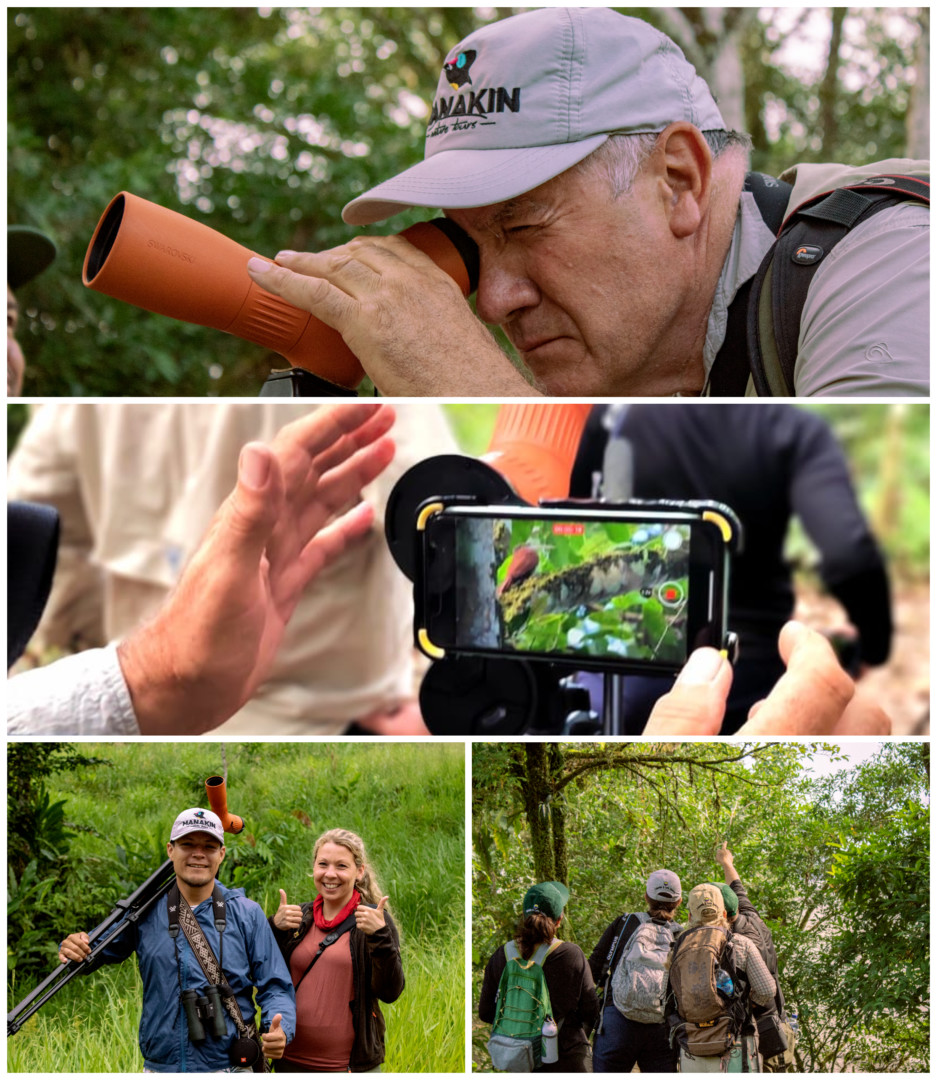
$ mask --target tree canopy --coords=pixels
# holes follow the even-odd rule
[[[8,221],[46,229],[60,247],[55,266],[22,291],[28,395],[255,395],[276,360],[262,349],[218,333],[148,314],[82,287],[81,264],[95,224],[112,197],[123,189],[196,218],[251,249],[270,255],[283,248],[320,250],[348,240],[353,233],[340,222],[341,207],[356,195],[419,159],[430,100],[447,50],[476,25],[517,12],[512,8],[59,8],[8,9]],[[802,160],[870,160],[920,151],[911,133],[926,119],[927,9],[635,9],[619,9],[645,18],[673,36],[714,87],[729,124],[740,123],[754,135],[753,167],[770,172]],[[427,213],[412,211],[393,220],[394,232]]]
[[[723,880],[714,852],[725,840],[752,901],[772,931],[778,953],[780,978],[788,1009],[799,1014],[798,1071],[919,1071],[928,1069],[929,948],[929,744],[883,744],[866,760],[848,761],[847,747],[785,743],[765,744],[531,743],[473,747],[473,960],[477,980],[490,954],[512,935],[522,895],[535,880],[562,880],[572,893],[560,935],[579,943],[588,957],[607,925],[623,912],[643,910],[646,878],[663,866],[679,874],[685,895],[699,882]]]

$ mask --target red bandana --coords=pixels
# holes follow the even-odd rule
[[[320,929],[330,930],[336,927],[356,909],[361,899],[360,893],[355,889],[349,902],[334,918],[329,920],[325,919],[323,912],[323,898],[321,894],[316,896],[313,905],[313,913],[315,925]]]

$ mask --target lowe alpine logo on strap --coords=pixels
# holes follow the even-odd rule
[[[793,262],[802,265],[810,265],[822,259],[824,252],[821,247],[814,245],[801,245],[792,252],[791,258]]]

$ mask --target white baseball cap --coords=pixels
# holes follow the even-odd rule
[[[443,66],[427,130],[424,160],[351,201],[342,212],[348,224],[365,225],[383,220],[413,205],[449,209],[489,205],[519,196],[566,171],[604,143],[611,133],[655,133],[678,121],[688,121],[701,130],[725,130],[725,123],[708,87],[673,41],[645,22],[605,8],[550,8],[526,12],[479,28],[450,51]]]
[[[184,811],[177,816],[171,830],[170,843],[193,832],[204,832],[214,835],[224,846],[224,829],[221,821],[212,811],[196,807]]]

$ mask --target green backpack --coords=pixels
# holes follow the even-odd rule
[[[552,1016],[552,1005],[542,966],[546,958],[561,942],[542,943],[527,961],[523,960],[515,942],[511,941],[504,946],[506,964],[500,980],[495,1003],[495,1018],[487,1045],[494,1069],[510,1072],[533,1072],[541,1063],[541,1049],[542,1029],[545,1019]]]

